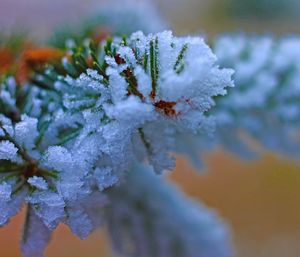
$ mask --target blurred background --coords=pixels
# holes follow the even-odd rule
[[[271,153],[267,153],[259,160],[247,163],[232,156],[220,149],[206,156],[206,172],[202,175],[195,171],[184,158],[178,158],[177,167],[170,177],[175,182],[189,195],[204,202],[209,206],[216,209],[220,214],[231,226],[238,257],[300,257],[300,164],[277,156]],[[155,3],[176,34],[199,33],[212,37],[218,33],[237,31],[244,31],[253,33],[292,34],[300,32],[299,21],[300,2],[296,0],[156,0]],[[64,23],[79,23],[96,5],[99,9],[103,3],[112,1],[94,0],[0,0],[0,31],[8,33],[14,29],[25,31],[39,39],[46,38],[56,28]],[[61,226],[54,232],[54,237],[46,252],[46,257],[56,256],[60,257],[95,256],[112,257],[108,241],[102,231],[95,232],[87,241],[81,241],[72,236],[67,228]],[[24,214],[20,213],[8,226],[0,229],[0,257],[15,257],[20,256],[19,245],[19,238]]]

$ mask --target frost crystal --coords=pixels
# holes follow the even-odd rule
[[[5,160],[16,161],[17,159],[17,153],[18,149],[14,146],[14,144],[8,141],[1,141],[0,144],[0,160]]]
[[[105,189],[110,187],[114,185],[118,182],[117,179],[112,172],[113,171],[109,168],[102,168],[104,169],[97,168],[95,171],[95,177],[97,181],[97,185],[98,185],[100,191],[102,191]]]
[[[46,190],[48,189],[48,185],[46,181],[41,177],[34,176],[28,179],[28,183],[32,186],[37,188],[38,189],[42,190]]]
[[[0,196],[3,202],[4,200],[5,202],[11,200],[12,188],[12,186],[6,183],[4,183],[0,185]]]

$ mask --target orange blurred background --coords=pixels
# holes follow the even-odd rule
[[[199,175],[183,157],[178,159],[176,170],[171,174],[171,178],[189,195],[216,209],[220,214],[231,226],[238,257],[300,257],[300,164],[285,159],[281,159],[271,154],[266,154],[259,160],[247,163],[220,150],[206,156],[205,160],[207,168],[206,173]],[[190,33],[205,32],[211,36],[221,32],[239,29],[252,32],[272,32],[276,34],[283,34],[300,32],[298,19],[289,17],[288,13],[283,17],[270,17],[264,18],[252,16],[245,18],[226,12],[229,0],[157,0],[161,12],[168,17],[173,28],[179,33]],[[37,20],[33,20],[34,26],[42,25],[37,31],[45,31],[47,18],[50,24],[67,19],[73,19],[82,10],[88,9],[94,0],[77,0],[45,1],[30,0],[23,2],[19,0],[0,0],[0,27],[5,24],[9,27],[14,17],[18,20],[34,19],[43,19],[42,24],[38,24]],[[61,225],[55,232],[53,238],[46,252],[46,257],[92,257],[97,256],[112,257],[108,241],[103,231],[96,232],[87,241],[81,241],[71,235],[69,229]],[[24,213],[19,213],[8,226],[0,229],[0,257],[16,257],[20,256],[19,244]],[[41,13],[36,15],[30,15],[33,10],[39,10],[40,7]],[[47,14],[49,4],[52,11]]]

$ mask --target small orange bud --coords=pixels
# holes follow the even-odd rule
[[[43,66],[48,63],[54,62],[58,62],[63,56],[63,52],[57,49],[53,48],[30,48],[25,50],[21,56],[17,70],[17,76],[16,74],[17,80],[21,83],[27,81],[30,76],[31,72],[35,69]]]
[[[176,106],[176,102],[169,102],[162,100],[159,101],[154,104],[154,106],[165,114],[165,115],[170,116],[176,116],[176,110],[173,108]]]
[[[5,73],[10,69],[13,64],[13,56],[10,50],[6,48],[0,48],[0,75]]]

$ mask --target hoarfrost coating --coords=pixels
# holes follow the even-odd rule
[[[229,90],[227,97],[218,99],[216,107],[212,110],[212,114],[216,116],[217,124],[216,139],[217,143],[224,145],[227,150],[231,151],[240,156],[248,158],[257,154],[245,140],[245,135],[255,140],[262,145],[265,149],[270,150],[289,157],[298,157],[300,152],[300,144],[298,131],[300,110],[298,101],[299,97],[300,65],[299,66],[300,48],[300,41],[298,37],[287,37],[280,39],[276,39],[270,36],[227,35],[219,37],[215,42],[214,50],[218,58],[218,62],[221,66],[233,68],[235,71],[234,78],[236,86],[233,90]]]
[[[120,256],[141,257],[155,256],[160,257],[233,257],[233,252],[230,237],[230,232],[226,225],[219,218],[215,212],[198,203],[194,202],[186,197],[175,187],[153,174],[152,170],[140,165],[136,165],[128,176],[127,183],[135,186],[129,187],[125,184],[115,188],[107,194],[111,204],[107,208],[105,213],[109,234],[112,239],[114,249]]]
[[[17,85],[13,78],[8,78],[1,84],[0,149],[0,193],[1,225],[8,223],[11,216],[15,215],[24,203],[29,204],[28,225],[22,249],[28,257],[32,253],[41,255],[51,233],[60,222],[65,222],[78,237],[85,238],[101,223],[95,216],[107,202],[105,191],[122,183],[134,163],[147,162],[158,173],[174,168],[174,159],[170,153],[185,149],[178,146],[178,140],[185,145],[185,135],[209,134],[213,129],[212,117],[206,113],[214,104],[214,97],[225,95],[227,87],[232,86],[232,70],[221,69],[216,65],[217,59],[202,39],[193,37],[176,38],[168,31],[146,36],[140,32],[135,33],[129,38],[116,38],[102,42],[98,45],[91,44],[68,50],[68,55],[73,55],[74,63],[70,62],[70,58],[65,57],[59,66],[48,64],[46,71],[41,71],[30,81],[21,86]],[[30,226],[36,226],[50,233],[42,239],[30,234],[33,230]],[[39,241],[38,254],[32,247],[31,238]],[[94,194],[98,195],[96,204],[99,208],[92,208],[95,199]],[[88,64],[91,58],[93,66]]]

